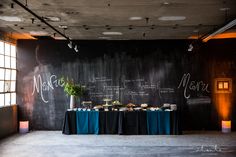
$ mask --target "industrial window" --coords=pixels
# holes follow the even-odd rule
[[[17,74],[16,67],[16,48],[14,45],[1,41],[0,42],[0,107],[12,105],[16,104],[16,72]]]

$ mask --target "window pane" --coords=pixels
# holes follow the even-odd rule
[[[11,70],[7,69],[6,68],[5,75],[5,80],[10,80],[11,76]]]
[[[16,104],[16,93],[11,93],[11,104]]]
[[[16,69],[16,58],[11,58],[11,68]]]
[[[10,55],[10,44],[6,43],[5,44],[5,55],[11,56]]]
[[[10,57],[9,56],[5,56],[5,66],[6,68],[10,68]]]
[[[0,67],[4,67],[4,56],[2,55],[0,55]]]
[[[14,104],[16,104],[16,92],[15,94],[16,88],[16,46],[0,41],[0,92],[4,93],[2,94],[0,94],[0,106],[4,106]],[[13,93],[8,93],[10,92],[15,92]]]
[[[11,70],[11,80],[16,80],[16,70]]]
[[[4,86],[5,84],[4,88],[5,88],[4,92],[10,92],[11,84],[11,82],[9,81],[4,81]]]
[[[11,81],[11,86],[10,91],[13,92],[15,91],[16,86],[16,82],[15,81]]]
[[[3,106],[4,106],[4,94],[0,94],[0,107]]]
[[[12,45],[11,46],[11,55],[12,57],[16,57],[16,47]]]
[[[11,103],[10,93],[6,93],[5,96],[5,105],[10,105]]]
[[[4,92],[4,81],[0,81],[0,92]]]
[[[5,75],[5,69],[1,68],[0,69],[0,80],[4,80],[4,75],[5,77],[4,73]]]
[[[4,43],[0,41],[0,54],[4,54]]]

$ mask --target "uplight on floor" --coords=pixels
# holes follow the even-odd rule
[[[29,121],[20,121],[19,124],[19,133],[24,134],[29,132]]]
[[[230,133],[231,131],[231,121],[222,121],[222,132],[225,133]]]

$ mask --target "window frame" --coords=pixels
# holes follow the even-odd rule
[[[3,63],[0,67],[2,73],[3,71],[3,77],[0,78],[1,83],[3,83],[4,84],[0,84],[4,86],[0,87],[0,91],[1,99],[3,98],[3,100],[0,100],[0,108],[9,106],[16,105],[16,88],[17,80],[16,82],[17,72],[17,58],[16,45],[12,43],[7,42],[2,40],[0,40],[0,46],[4,46],[2,47],[4,48],[0,47],[0,51],[4,50],[2,51],[4,52],[0,52],[0,55],[3,56],[2,60],[0,60],[0,62],[4,62]],[[6,57],[8,57],[9,62],[9,66],[6,67]],[[9,46],[9,51],[6,55],[6,46]],[[6,85],[9,84],[8,87],[9,90],[6,90]],[[7,71],[9,72],[9,76],[7,76]],[[16,63],[12,63],[12,60],[16,61],[14,62]],[[13,88],[12,83],[14,83],[14,87]],[[14,73],[14,78],[12,77],[13,75]],[[10,94],[10,98],[9,96]],[[8,96],[8,100],[7,98]],[[14,101],[13,99],[14,97]]]

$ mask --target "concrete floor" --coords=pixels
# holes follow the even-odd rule
[[[182,135],[160,135],[132,136],[110,135],[64,135],[59,131],[34,131],[27,134],[17,134],[0,141],[0,157],[73,157],[102,157],[109,156],[117,157],[121,156],[142,157],[140,156],[151,157],[167,156],[176,157],[205,156],[210,157],[208,156],[236,157],[236,132],[228,134],[223,134],[219,132],[189,132]]]

